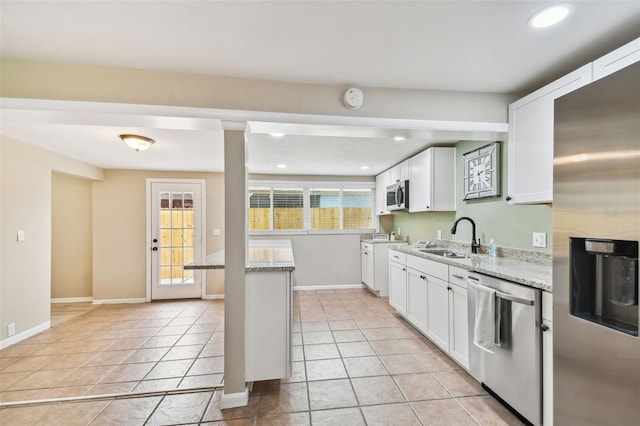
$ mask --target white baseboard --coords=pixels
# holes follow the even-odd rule
[[[72,298],[52,298],[51,301],[52,304],[67,303],[75,303],[90,302],[94,301],[92,297],[74,297]]]
[[[17,334],[4,340],[0,341],[0,349],[3,349],[14,344],[26,339],[50,328],[51,328],[51,321],[47,321],[43,323],[30,329]]]
[[[202,295],[202,299],[208,300],[209,299],[217,300],[222,299],[224,299],[224,294],[207,294],[203,296]]]
[[[142,303],[146,303],[148,299],[144,298],[127,298],[125,299],[95,299],[93,300],[93,304],[127,304]]]
[[[293,288],[294,291],[322,290],[329,290],[360,289],[364,288],[364,284],[348,284],[344,285],[328,285],[324,286],[322,285],[308,286],[304,286],[294,285]]]
[[[249,388],[245,387],[244,391],[236,393],[228,394],[223,392],[219,402],[219,408],[224,409],[244,406],[248,405],[249,393]]]

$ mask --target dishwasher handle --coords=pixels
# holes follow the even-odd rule
[[[511,301],[517,303],[528,305],[533,305],[535,304],[534,300],[519,297],[515,296],[502,292],[498,291],[494,289],[495,291],[495,295],[501,299]],[[478,282],[479,280],[473,277],[468,277],[467,283],[473,287],[477,287],[483,285]]]

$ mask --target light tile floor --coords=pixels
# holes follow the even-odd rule
[[[478,383],[419,333],[396,315],[385,299],[379,299],[363,290],[296,291],[294,298],[294,349],[293,376],[287,380],[255,382],[247,407],[225,410],[218,409],[220,391],[199,391],[161,396],[132,397],[101,401],[81,401],[0,409],[0,425],[148,424],[305,425],[519,425],[523,424],[482,389]],[[96,394],[184,389],[215,385],[221,382],[223,369],[223,301],[163,301],[140,305],[107,305],[95,307],[23,342],[0,351],[0,402]]]

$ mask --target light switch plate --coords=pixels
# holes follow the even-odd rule
[[[438,240],[442,240],[442,232],[439,228],[439,230],[437,230],[437,238]]]
[[[221,235],[221,229],[217,228],[214,228],[213,230],[213,234],[214,236],[218,236]]]
[[[544,248],[546,247],[546,233],[537,232],[533,232],[533,241],[532,243],[533,247],[537,247]]]
[[[12,323],[7,325],[7,336],[10,337],[14,336],[15,334],[15,323]]]
[[[25,237],[25,235],[24,230],[20,229],[18,229],[17,232],[17,241],[20,242],[24,241]]]

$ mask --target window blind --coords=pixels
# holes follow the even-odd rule
[[[273,193],[273,230],[300,230],[304,229],[305,220],[304,219],[304,193],[303,189],[278,189],[274,188]]]
[[[340,189],[310,189],[310,229],[315,230],[335,230],[342,229],[341,224],[342,220],[341,211],[341,206],[342,202]]]
[[[274,232],[278,231],[309,232],[341,231],[362,232],[369,232],[374,229],[373,216],[374,190],[359,183],[351,184],[342,183],[334,187],[332,183],[326,186],[309,185],[305,182],[296,182],[301,185],[297,188],[295,182],[276,183],[272,186],[259,186],[249,185],[248,226],[250,231],[261,231]]]

